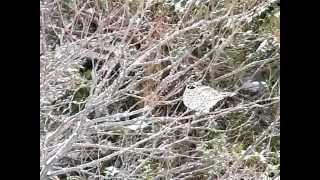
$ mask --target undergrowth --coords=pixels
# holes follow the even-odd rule
[[[40,0],[40,91],[41,95],[40,102],[40,179],[197,179],[272,179],[279,178],[280,168],[280,54],[279,13],[280,1],[270,0],[229,1],[225,0],[151,0],[147,1],[137,0],[62,0],[58,1]],[[222,90],[237,92],[235,97],[225,100],[219,107],[208,113],[197,113],[188,109],[182,102],[182,97],[185,87],[190,81],[200,81],[205,85]],[[248,80],[266,83],[263,91],[255,92],[238,91]]]

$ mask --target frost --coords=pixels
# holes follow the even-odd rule
[[[131,130],[135,131],[139,129],[142,129],[149,126],[148,124],[142,121],[143,122],[139,121],[131,125],[125,127]]]
[[[94,8],[90,8],[85,11],[91,14],[93,14],[95,12]]]
[[[108,176],[114,176],[118,174],[119,172],[120,174],[120,170],[117,168],[113,166],[110,166],[105,168],[105,172],[107,175]]]
[[[260,52],[260,51],[264,52],[266,47],[267,47],[268,41],[267,39],[263,41],[259,46],[256,51],[256,52]]]

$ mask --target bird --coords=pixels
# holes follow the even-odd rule
[[[186,107],[197,112],[207,113],[219,102],[224,99],[235,95],[235,93],[227,92],[222,92],[215,89],[209,86],[201,85],[195,83],[191,83],[186,86],[183,96],[183,102]]]

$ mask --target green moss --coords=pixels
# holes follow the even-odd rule
[[[276,165],[275,166],[280,164],[280,160],[279,153],[271,153],[273,154],[269,154],[269,161],[272,165]]]
[[[261,171],[261,172],[265,170],[267,168],[267,164],[262,161],[260,157],[261,156],[252,155],[254,156],[249,157],[245,162],[245,166],[247,166],[249,168],[260,169],[257,171]]]
[[[144,174],[143,175],[146,180],[152,180],[154,178],[154,174],[158,174],[156,173],[159,172],[159,162],[158,162],[154,160],[148,160],[143,167],[142,170]]]
[[[268,87],[272,87],[279,79],[280,75],[280,67],[278,62],[274,63],[269,65],[260,72],[261,78],[261,79],[265,80],[268,86]]]
[[[209,44],[205,42],[206,43],[203,43],[200,47],[195,49],[192,53],[193,56],[200,58],[204,56],[209,50],[211,48],[210,45],[211,44]]]
[[[245,31],[249,30],[253,30],[254,32],[259,33],[268,31],[268,30],[272,32],[276,29],[279,29],[280,24],[280,20],[279,18],[275,16],[275,13],[279,12],[280,5],[279,5],[276,3],[275,3],[263,12],[258,16],[253,19],[250,24],[248,24],[242,29]]]
[[[84,100],[89,96],[90,92],[90,87],[86,86],[83,86],[81,87],[76,91],[73,99],[72,100],[79,102],[83,101]]]
[[[61,2],[60,0],[61,6],[61,8],[64,15],[66,15],[71,14],[69,13],[73,11],[72,10],[73,2],[70,0],[62,0]]]
[[[192,12],[191,15],[193,17],[197,17],[195,18],[201,19],[206,18],[206,15],[207,17],[209,13],[209,9],[208,5],[204,4],[205,3],[200,3],[199,5],[192,7],[194,8],[190,11]]]
[[[79,72],[81,77],[87,80],[92,80],[92,75],[91,75],[93,67],[92,62],[90,59],[86,59],[84,64],[81,66],[84,66],[80,68]]]
[[[212,137],[212,138],[211,140],[209,136],[209,139],[202,147],[203,150],[213,150],[215,152],[221,152],[225,151],[223,149],[225,145],[226,142],[225,137],[223,133],[218,133]]]
[[[130,0],[128,4],[130,13],[134,15],[135,14],[137,13],[139,7],[141,2],[143,1],[139,0]]]
[[[271,152],[272,151],[276,152],[280,150],[280,136],[275,136],[271,138],[271,146],[270,144],[271,148]]]
[[[120,107],[124,110],[127,110],[135,105],[136,105],[137,101],[138,103],[139,101],[140,100],[134,97],[130,96],[126,98],[121,104],[124,104]]]
[[[91,80],[92,78],[91,74],[92,70],[88,69],[86,70],[82,72],[81,71],[81,76],[88,80]]]
[[[270,15],[266,17],[263,22],[259,28],[259,32],[276,33],[280,28],[280,21],[279,17],[277,17],[274,15]]]
[[[101,164],[100,168],[101,174],[102,175],[106,176],[107,175],[105,170],[109,165],[110,167],[110,162],[106,161],[102,161],[104,162],[101,162],[100,166]]]
[[[211,140],[216,138],[220,136],[218,135],[222,134],[217,132],[213,130],[209,132],[208,136],[208,140]]]
[[[229,57],[231,60],[232,64],[236,65],[239,64],[240,64],[247,59],[246,58],[247,53],[245,49],[238,48],[238,49],[229,48],[228,50],[227,48],[225,52],[228,58]]]
[[[232,113],[224,118],[222,122],[226,122],[226,129],[231,129],[236,128],[232,131],[227,132],[226,134],[228,138],[228,142],[232,144],[237,144],[241,143],[241,147],[242,145],[244,150],[245,149],[249,147],[253,142],[254,144],[255,137],[261,133],[264,129],[265,128],[262,128],[257,124],[253,126],[243,126],[243,123],[246,123],[250,117],[250,115],[248,114],[244,114],[239,112],[237,113]],[[237,129],[238,126],[242,126],[242,127]]]
[[[84,102],[86,98],[90,95],[90,87],[86,86],[83,86],[81,87],[77,90],[76,90],[74,95],[72,101],[75,101],[75,103],[72,103],[71,106],[71,114],[74,114],[82,110],[85,106],[85,102]]]
[[[237,145],[236,143],[232,149],[232,152],[237,154],[241,154],[244,149],[244,145],[241,143],[237,143]]]
[[[179,21],[179,17],[175,10],[174,6],[172,6],[168,4],[163,3],[164,2],[160,1],[153,3],[150,7],[150,14],[147,15],[152,19],[156,17],[169,17],[169,24],[174,24],[178,22]]]

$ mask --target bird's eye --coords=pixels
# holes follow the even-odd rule
[[[192,85],[188,85],[187,88],[190,89],[194,89],[196,87]]]

